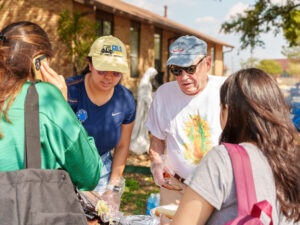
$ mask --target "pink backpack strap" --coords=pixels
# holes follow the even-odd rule
[[[268,201],[265,200],[255,204],[252,209],[251,214],[254,217],[261,218],[263,212],[269,217],[270,221],[269,225],[273,225],[272,214],[272,207]]]
[[[236,186],[237,197],[238,203],[238,215],[241,216],[245,215],[250,214],[253,206],[257,201],[255,187],[253,178],[252,169],[249,157],[246,151],[242,146],[237,144],[223,143],[227,150],[230,156],[232,164]]]

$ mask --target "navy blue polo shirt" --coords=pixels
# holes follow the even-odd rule
[[[121,134],[121,124],[128,124],[134,121],[136,112],[136,107],[133,95],[129,90],[119,83],[115,86],[113,95],[108,102],[101,106],[95,105],[89,98],[86,91],[84,83],[85,74],[81,76],[76,76],[69,78],[66,80],[68,88],[68,99],[69,103],[76,115],[87,131],[88,135],[94,137],[97,149],[100,155],[104,154],[116,147],[119,142]]]

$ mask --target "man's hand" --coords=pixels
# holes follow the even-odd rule
[[[164,173],[164,168],[163,163],[151,163],[151,167],[150,167],[154,180],[154,181],[158,186],[162,186],[163,184],[164,183],[165,183],[163,175]]]
[[[162,186],[166,183],[166,180],[164,178],[164,174],[173,174],[173,173],[168,167],[166,164],[163,156],[158,156],[153,160],[152,160],[150,169],[151,169],[152,174],[154,179],[154,181],[157,185]]]
[[[151,161],[151,167],[150,167],[154,180],[154,181],[157,185],[162,186],[163,183],[165,183],[164,176],[163,174],[166,172],[170,174],[171,174],[169,170],[166,165],[165,165],[163,156],[165,148],[165,141],[158,138],[153,135],[151,138],[150,146],[149,151],[149,157]]]

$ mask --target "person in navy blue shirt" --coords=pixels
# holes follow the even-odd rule
[[[87,56],[89,73],[69,78],[66,81],[68,89],[68,101],[76,115],[87,131],[89,136],[94,137],[98,151],[103,161],[103,168],[101,177],[95,190],[104,196],[110,189],[116,192],[121,188],[117,187],[124,170],[129,149],[130,141],[136,113],[136,104],[132,93],[125,87],[119,83],[123,73],[128,73],[128,67],[126,51],[124,44],[117,38],[112,36],[104,36],[97,39],[91,47],[88,57]],[[114,149],[114,156],[111,155],[111,149]],[[109,184],[107,189],[106,184]],[[117,204],[119,208],[119,201]]]

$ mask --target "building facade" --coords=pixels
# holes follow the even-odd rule
[[[97,32],[99,36],[112,34],[122,40],[126,47],[130,69],[129,73],[124,75],[122,79],[122,83],[136,94],[138,84],[144,73],[150,67],[155,67],[159,73],[157,77],[158,82],[165,82],[175,79],[166,69],[164,65],[169,55],[168,50],[170,44],[178,37],[184,35],[194,35],[206,41],[208,45],[208,53],[212,58],[212,65],[211,74],[219,75],[223,75],[224,71],[223,56],[223,47],[233,48],[234,47],[207,35],[194,30],[169,19],[165,16],[161,16],[144,9],[129,4],[118,0],[33,0],[0,0],[0,29],[10,23],[23,20],[31,21],[40,25],[49,35],[53,48],[55,54],[51,64],[54,69],[59,73],[67,77],[72,75],[72,65],[65,53],[67,49],[59,39],[57,28],[61,12],[67,9],[71,12],[79,11],[86,14],[86,17],[93,21],[97,21],[100,25]]]

